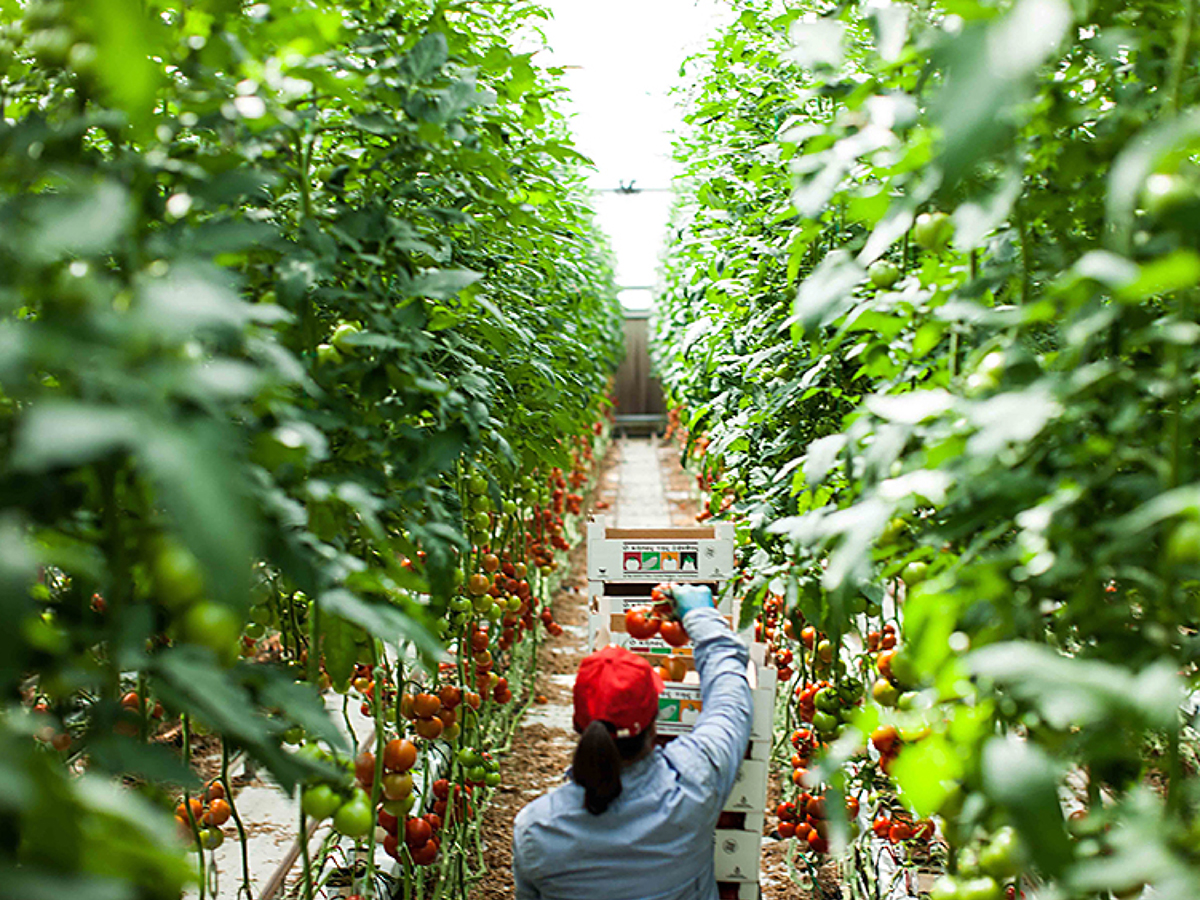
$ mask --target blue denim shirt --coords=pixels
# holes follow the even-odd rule
[[[718,900],[714,869],[714,830],[721,809],[731,791],[749,740],[753,707],[746,671],[749,653],[713,608],[689,611],[683,621],[692,640],[702,693],[702,711],[692,731],[623,770],[621,795],[598,817],[584,809],[584,789],[570,781],[532,802],[520,811],[514,824],[513,867],[518,900]]]

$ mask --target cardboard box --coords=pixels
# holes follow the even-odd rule
[[[588,525],[588,578],[593,581],[719,581],[729,579],[734,573],[733,543],[734,529],[731,523],[718,523],[708,527],[650,529],[608,529],[605,517],[599,515]]]
[[[759,878],[761,859],[761,834],[753,831],[722,829],[716,829],[715,834],[714,860],[716,881],[745,882],[757,882]]]
[[[739,768],[737,779],[723,809],[729,811],[750,812],[762,812],[766,803],[768,765],[765,760],[743,760]]]

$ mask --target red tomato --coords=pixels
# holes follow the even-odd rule
[[[681,647],[689,641],[689,637],[682,623],[677,621],[664,621],[659,628],[659,635],[666,643],[673,647]]]
[[[638,607],[627,611],[625,618],[626,631],[632,639],[645,640],[654,636],[659,630],[659,620],[650,617],[648,608]]]

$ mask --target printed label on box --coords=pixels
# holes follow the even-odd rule
[[[698,688],[688,689],[665,687],[659,699],[658,731],[664,734],[678,734],[690,731],[699,717],[701,709],[701,703]]]
[[[699,570],[699,543],[648,544],[625,542],[622,549],[623,571],[626,575],[640,573],[665,573],[696,574]]]

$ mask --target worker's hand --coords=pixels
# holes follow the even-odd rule
[[[680,584],[673,587],[672,596],[677,614],[682,619],[690,610],[713,608],[713,603],[711,591],[707,586],[702,585]]]

